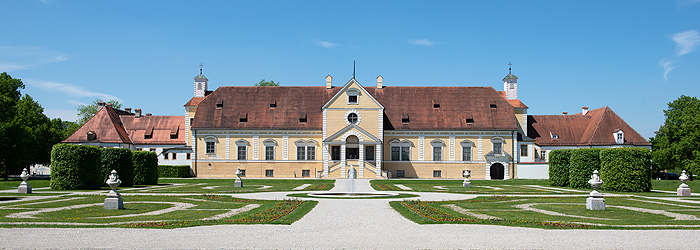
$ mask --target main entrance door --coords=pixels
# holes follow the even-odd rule
[[[491,165],[490,170],[490,176],[492,180],[503,180],[504,178],[504,166],[500,163],[495,163]]]

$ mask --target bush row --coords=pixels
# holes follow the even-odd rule
[[[651,150],[644,148],[637,148],[627,147],[625,148],[593,148],[573,149],[553,150],[549,156],[549,179],[550,185],[557,186],[568,186],[576,188],[590,188],[589,181],[594,170],[599,170],[601,178],[604,182],[602,189],[608,191],[633,192],[643,192],[650,191],[651,187]]]
[[[187,178],[191,177],[190,170],[190,166],[188,165],[159,165],[158,167],[159,177],[174,178]]]
[[[152,152],[140,151],[133,151],[123,148],[100,148],[92,146],[69,144],[55,144],[51,153],[51,178],[50,185],[52,189],[60,190],[83,189],[98,189],[104,185],[111,171],[116,170],[122,183],[120,186],[128,187],[139,184],[143,184],[150,185],[157,184],[158,178],[158,174],[157,155]]]

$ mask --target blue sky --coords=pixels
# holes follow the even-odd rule
[[[377,75],[383,75],[385,86],[492,86],[500,91],[510,61],[519,81],[519,98],[530,107],[529,114],[579,113],[584,105],[593,108],[609,106],[644,137],[651,137],[663,122],[663,109],[681,95],[698,96],[700,85],[698,74],[700,67],[700,0],[656,1],[116,1],[0,0],[2,35],[0,39],[0,70],[22,79],[27,86],[23,92],[41,103],[48,116],[74,121],[76,106],[99,98],[120,100],[124,105],[158,115],[184,115],[183,105],[193,96],[193,77],[199,73],[199,63],[204,64],[204,73],[210,81],[210,90],[219,86],[252,85],[263,78],[289,86],[325,86],[325,75],[333,75],[335,85],[342,85],[352,77],[353,60],[357,61],[357,80],[365,86],[375,86]]]

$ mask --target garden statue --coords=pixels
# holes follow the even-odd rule
[[[472,187],[469,179],[471,175],[471,171],[469,170],[465,170],[463,173],[463,175],[465,179],[463,183],[463,187],[466,188]]]
[[[605,210],[605,201],[602,195],[598,190],[604,181],[600,179],[599,172],[596,170],[594,170],[588,183],[592,185],[593,191],[589,195],[586,202],[586,208],[589,210]]]
[[[236,172],[235,173],[237,177],[234,183],[234,187],[242,187],[242,181],[240,177],[242,173],[243,172],[239,169],[241,168],[237,168]]]
[[[30,176],[26,168],[24,168],[21,175],[19,176],[21,177],[23,181],[21,183],[18,188],[18,193],[32,193],[32,188],[30,184],[26,181],[28,180]]]
[[[681,176],[679,177],[679,181],[680,179],[682,183],[677,190],[677,196],[691,196],[691,190],[687,184],[686,183],[689,178],[687,175],[686,170],[683,170]]]
[[[112,210],[123,209],[123,200],[120,195],[121,194],[117,191],[117,187],[122,183],[118,176],[116,170],[112,170],[106,182],[110,187],[112,189],[108,193],[104,203],[104,208],[108,210]]]

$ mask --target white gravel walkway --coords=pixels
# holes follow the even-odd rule
[[[483,225],[459,225],[455,224],[421,225],[409,221],[393,210],[386,199],[349,200],[345,199],[320,199],[318,205],[303,218],[291,225],[225,225],[172,229],[77,228],[0,228],[0,246],[9,249],[74,249],[78,248],[99,249],[274,249],[446,249],[689,249],[698,245],[698,232],[691,230],[551,230]],[[357,191],[371,190],[368,182],[357,186]],[[335,186],[339,189],[344,188],[341,182]],[[439,198],[437,193],[430,198]],[[362,179],[356,182],[364,183]]]

